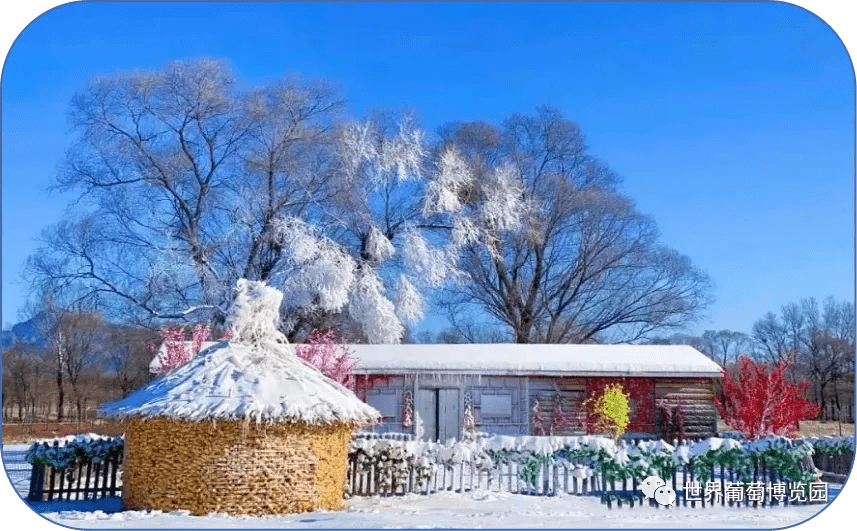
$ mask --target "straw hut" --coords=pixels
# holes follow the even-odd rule
[[[162,376],[126,398],[102,407],[103,414],[131,420],[125,436],[123,503],[128,509],[187,510],[196,515],[217,512],[258,515],[341,509],[344,497],[348,444],[352,431],[360,424],[378,419],[379,413],[355,397],[353,393],[301,361],[276,327],[282,294],[269,286],[241,279],[231,317],[232,339],[208,347],[190,362]]]

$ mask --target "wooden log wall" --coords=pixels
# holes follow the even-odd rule
[[[665,404],[671,407],[681,404],[685,414],[685,433],[687,438],[701,438],[714,436],[716,432],[716,411],[713,403],[714,393],[714,380],[706,378],[655,378],[654,396],[656,404],[663,400]],[[656,424],[660,427],[660,419],[656,418]]]

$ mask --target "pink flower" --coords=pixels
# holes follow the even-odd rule
[[[307,338],[305,343],[296,347],[296,355],[317,368],[325,375],[354,392],[355,386],[354,377],[352,373],[353,368],[356,363],[356,359],[352,357],[343,338],[333,330],[314,330]]]

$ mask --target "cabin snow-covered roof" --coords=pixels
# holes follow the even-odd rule
[[[650,345],[538,344],[455,344],[349,345],[358,361],[353,371],[356,374],[406,374],[418,372],[518,376],[619,376],[720,377],[722,368],[716,363],[694,348],[684,345]]]
[[[293,348],[275,327],[282,293],[259,282],[242,281],[238,282],[238,293],[231,318],[233,335],[230,340],[210,345],[186,364],[170,371],[127,397],[103,406],[101,410],[105,415],[115,417],[165,417],[192,421],[211,420],[253,420],[257,421],[323,423],[335,422],[360,423],[371,421],[381,417],[377,411],[360,400],[350,391],[298,358]]]

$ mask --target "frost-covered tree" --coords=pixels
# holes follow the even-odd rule
[[[323,82],[308,83],[292,80],[248,92],[239,91],[228,65],[219,61],[174,62],[157,71],[125,73],[94,79],[72,101],[70,118],[79,138],[63,162],[56,187],[80,193],[79,209],[43,233],[43,246],[27,261],[28,278],[44,291],[73,291],[99,297],[102,305],[114,315],[156,325],[167,320],[210,320],[221,327],[238,279],[262,280],[284,291],[283,322],[290,338],[345,315],[360,327],[362,337],[372,342],[398,342],[406,324],[422,317],[425,289],[455,277],[453,263],[430,242],[420,208],[425,160],[424,134],[412,119],[375,117],[359,122],[343,122],[339,114],[342,104],[335,91]]]
[[[282,239],[290,257],[292,270],[283,269],[283,289],[293,329],[319,315],[345,313],[359,325],[370,343],[394,343],[400,341],[408,323],[415,323],[424,315],[425,291],[462,278],[456,266],[456,256],[449,246],[440,246],[434,242],[433,231],[441,230],[421,208],[427,169],[424,134],[410,115],[377,114],[363,121],[339,124],[335,143],[337,167],[330,186],[334,191],[321,213],[321,221],[314,226],[294,218],[281,220]]]
[[[341,106],[335,91],[323,83],[286,82],[247,93],[239,91],[229,67],[222,61],[174,62],[157,71],[122,73],[94,79],[73,98],[69,114],[72,127],[79,136],[62,163],[55,187],[79,193],[78,208],[42,234],[43,246],[27,261],[28,278],[44,291],[71,291],[99,297],[104,308],[117,316],[156,324],[168,320],[211,318],[222,323],[238,278],[268,279],[284,261],[278,223],[286,216],[310,215],[311,206],[328,198],[327,185],[330,172],[324,152],[332,122]]]
[[[437,150],[437,170],[428,184],[423,212],[441,217],[448,225],[450,243],[460,251],[460,267],[470,278],[449,291],[444,304],[454,323],[462,315],[472,315],[474,306],[490,315],[494,322],[507,326],[514,341],[553,343],[640,339],[655,331],[679,327],[694,319],[709,301],[709,277],[692,266],[689,259],[660,244],[654,220],[636,211],[632,200],[618,191],[619,177],[587,152],[581,130],[555,109],[542,106],[534,116],[512,115],[499,127],[483,123],[453,123],[441,129],[442,142]]]

